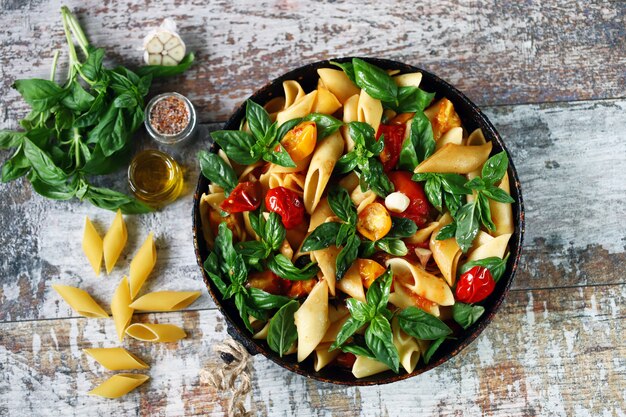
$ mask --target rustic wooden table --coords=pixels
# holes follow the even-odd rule
[[[0,185],[0,416],[223,415],[228,396],[200,382],[198,371],[219,361],[210,348],[227,337],[224,321],[205,291],[193,253],[191,227],[191,190],[198,175],[194,154],[208,145],[207,130],[218,128],[235,106],[265,82],[290,69],[315,60],[350,55],[386,57],[421,66],[454,83],[484,109],[509,146],[521,178],[526,204],[527,225],[523,261],[510,293],[494,322],[469,348],[444,365],[421,376],[387,386],[350,388],[315,382],[286,371],[262,357],[253,358],[252,394],[247,407],[258,415],[386,415],[623,416],[626,412],[626,325],[624,305],[626,296],[626,4],[622,1],[461,1],[443,0],[419,2],[306,1],[154,1],[69,1],[95,45],[106,47],[110,63],[139,64],[141,37],[164,17],[175,17],[190,50],[197,51],[197,63],[183,76],[155,88],[186,93],[196,105],[204,128],[198,141],[174,151],[185,167],[186,195],[160,212],[127,218],[130,241],[122,257],[127,263],[149,230],[156,232],[159,259],[147,289],[202,290],[202,296],[187,312],[139,315],[139,319],[176,323],[187,329],[189,337],[177,344],[147,345],[127,341],[123,343],[152,363],[149,382],[121,400],[107,400],[85,394],[109,374],[82,353],[83,347],[116,345],[113,322],[78,318],[50,287],[54,282],[81,286],[107,305],[123,269],[96,279],[81,254],[83,216],[89,215],[103,231],[113,215],[84,204],[43,200],[23,181]],[[0,128],[13,128],[27,108],[10,86],[15,78],[47,77],[53,51],[64,47],[58,2],[46,0],[0,0]],[[109,184],[126,191],[124,172],[113,177]]]

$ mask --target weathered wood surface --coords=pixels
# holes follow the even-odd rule
[[[626,137],[626,100],[568,104],[532,105],[494,107],[485,109],[509,146],[522,182],[527,222],[526,241],[521,268],[513,287],[520,289],[624,283],[626,215]],[[195,143],[175,150],[177,159],[184,163],[187,188],[183,197],[160,212],[142,216],[128,216],[129,243],[111,276],[102,275],[97,279],[82,252],[81,245],[84,215],[89,215],[103,234],[114,215],[79,202],[51,202],[33,193],[29,185],[21,182],[0,185],[0,217],[5,225],[0,231],[0,261],[2,265],[0,272],[0,321],[70,317],[72,312],[49,285],[60,282],[85,288],[107,305],[121,276],[127,272],[130,259],[149,231],[154,231],[157,237],[158,258],[156,270],[146,286],[146,291],[159,289],[202,290],[203,286],[193,250],[191,227],[192,194],[198,174],[195,156],[198,150],[207,147],[208,139],[207,131],[202,129]],[[208,308],[214,305],[205,291],[192,308]],[[126,190],[125,173],[120,171],[113,182],[117,189]],[[214,129],[220,125],[214,124],[207,127]]]
[[[288,372],[260,356],[252,361],[252,399],[247,406],[258,415],[285,416],[377,416],[400,415],[423,416],[500,415],[511,416],[617,416],[626,414],[626,343],[621,335],[626,331],[624,308],[626,301],[626,285],[523,291],[513,291],[494,321],[479,339],[457,357],[426,374],[401,382],[379,387],[349,388],[319,383]],[[127,416],[222,416],[228,397],[199,381],[198,370],[220,362],[210,347],[226,338],[224,320],[216,310],[191,312],[140,316],[141,321],[154,320],[181,325],[189,332],[189,338],[174,344],[147,344],[125,341],[124,345],[151,365],[148,382],[122,400],[106,400],[85,395],[92,387],[112,374],[83,353],[81,348],[117,345],[112,320],[82,319],[51,320],[5,324],[0,335],[0,409],[0,415]]]
[[[190,50],[198,52],[198,62],[185,77],[164,85],[161,89],[187,91],[191,99],[198,104],[201,121],[222,121],[242,99],[270,80],[295,67],[321,59],[353,55],[386,57],[421,66],[451,81],[481,105],[610,98],[624,97],[626,81],[626,4],[622,1],[534,0],[523,2],[432,0],[409,5],[405,1],[363,2],[354,0],[338,2],[270,1],[242,1],[190,2],[149,0],[142,2],[87,2],[75,0],[66,2],[77,11],[93,44],[106,48],[112,62],[139,66],[142,54],[137,50],[148,27],[158,25],[163,17],[175,17]],[[4,0],[0,23],[3,53],[0,59],[0,128],[10,124],[26,110],[10,87],[15,77],[37,75],[47,78],[53,50],[65,47],[57,2],[40,0],[21,1]]]

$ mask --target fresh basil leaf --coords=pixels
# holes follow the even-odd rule
[[[267,262],[267,267],[275,274],[284,279],[298,281],[311,279],[313,277],[318,273],[319,270],[318,265],[312,262],[301,269],[294,266],[292,262],[282,254],[277,254]]]
[[[457,214],[455,236],[457,243],[462,250],[463,254],[467,252],[471,246],[474,239],[478,233],[480,226],[480,220],[479,211],[474,201],[466,204],[460,208]]]
[[[24,155],[28,159],[33,170],[37,173],[37,177],[42,181],[50,185],[64,185],[68,178],[66,173],[61,168],[57,167],[49,156],[29,139],[25,137],[23,144]]]
[[[43,79],[23,79],[14,81],[13,86],[22,96],[27,103],[35,110],[41,112],[50,109],[62,100],[67,93],[67,91],[54,82]]]
[[[288,132],[294,128],[305,119],[301,118],[295,118],[297,119],[292,119],[287,121],[280,125],[280,126],[277,130],[276,136],[276,140],[280,142]]]
[[[233,233],[228,227],[226,223],[223,222],[218,225],[218,233],[214,242],[214,251],[220,261],[219,266],[221,270],[231,283],[233,279],[235,273],[232,269],[236,261],[237,253],[233,246]]]
[[[371,147],[376,141],[375,137],[375,133],[372,127],[368,123],[362,122],[354,121],[347,124],[349,136],[352,138],[356,145],[361,145],[366,148]]]
[[[449,224],[442,227],[436,237],[436,240],[444,240],[449,239],[455,236],[457,228],[457,226],[456,222],[453,222]]]
[[[109,157],[125,146],[129,135],[125,127],[125,123],[122,110],[114,107],[110,107],[103,117],[93,129],[88,133],[89,143],[98,143],[105,157]]]
[[[424,190],[429,201],[439,212],[443,212],[442,184],[440,177],[436,175],[430,175],[424,186]]]
[[[353,65],[351,62],[341,63],[330,61],[330,64],[338,67],[341,68],[351,81],[356,85],[356,77]]]
[[[304,120],[311,121],[315,122],[316,126],[317,134],[317,141],[321,140],[334,133],[344,124],[337,119],[331,116],[325,114],[319,113],[311,113],[304,118]]]
[[[342,327],[336,337],[336,340],[330,345],[329,351],[332,351],[340,347],[358,330],[365,325],[365,322],[360,321],[351,316],[347,320]]]
[[[358,58],[354,58],[352,62],[355,75],[355,81],[358,86],[366,91],[367,94],[373,98],[386,102],[398,103],[398,88],[392,78],[383,70]]]
[[[213,140],[222,148],[229,158],[238,163],[244,165],[252,165],[260,159],[260,155],[252,155],[252,148],[256,142],[254,138],[251,134],[241,131],[225,130],[223,131],[215,131],[210,134]]]
[[[434,340],[452,334],[452,330],[442,321],[436,317],[416,307],[411,306],[404,309],[397,315],[398,319],[398,323],[402,329],[409,335],[421,340]]]
[[[282,145],[278,144],[272,150],[268,152],[264,153],[263,158],[265,161],[273,163],[280,166],[293,168],[296,167],[296,163],[293,160],[289,154]]]
[[[398,113],[405,113],[422,112],[432,101],[436,93],[428,93],[417,87],[408,86],[398,88],[398,95],[397,102],[383,102],[383,107],[392,109]]]
[[[336,215],[342,220],[350,224],[356,224],[357,216],[356,208],[353,203],[347,190],[338,185],[331,188],[328,193],[328,202],[332,211]]]
[[[391,216],[392,222],[392,226],[385,238],[407,238],[413,236],[417,232],[418,228],[414,221],[406,218],[395,216]]]
[[[506,152],[502,151],[488,159],[483,166],[482,171],[482,179],[487,183],[493,185],[502,179],[507,170],[508,166],[508,158]]]
[[[141,67],[136,70],[136,74],[140,76],[152,75],[155,78],[172,76],[181,74],[189,68],[192,64],[195,58],[194,52],[189,52],[183,59],[180,63],[174,66],[154,65],[150,65]]]
[[[393,343],[393,336],[390,325],[387,319],[381,315],[378,315],[373,318],[365,332],[365,338],[367,346],[372,352],[377,360],[383,363],[393,370],[395,373],[399,373],[399,355],[397,349]]]
[[[250,322],[249,315],[250,312],[248,311],[246,299],[244,292],[235,292],[234,295],[235,305],[239,312],[241,318],[245,326],[250,332],[254,332]]]
[[[346,305],[349,311],[351,316],[357,320],[363,322],[367,322],[371,320],[376,311],[373,307],[367,304],[353,298],[348,298],[346,301]]]
[[[470,190],[481,191],[485,189],[486,185],[484,181],[480,177],[476,177],[466,183],[464,186]]]
[[[247,100],[246,105],[246,117],[248,124],[248,126],[253,135],[259,140],[264,138],[269,128],[272,123],[266,110],[261,106],[251,100]]]
[[[355,233],[355,229],[354,226],[347,223],[343,223],[340,227],[337,234],[336,235],[335,246],[339,247],[344,245],[346,242],[347,238],[350,233]]]
[[[342,175],[340,174],[345,174],[352,171],[357,167],[358,163],[358,155],[354,152],[349,152],[341,157],[339,159],[335,165],[333,174]]]
[[[69,87],[66,87],[68,94],[64,96],[61,101],[64,106],[74,111],[80,112],[84,112],[90,109],[91,106],[94,101],[94,97],[86,91],[84,89],[79,82],[75,80],[71,83]]]
[[[5,162],[2,167],[2,182],[7,182],[12,181],[23,176],[27,174],[31,168],[29,160],[24,155],[23,145],[19,145],[12,157]]]
[[[354,262],[357,259],[360,240],[355,234],[351,234],[347,239],[346,243],[337,256],[336,261],[336,280],[338,281],[342,279],[344,275]]]
[[[123,110],[126,115],[127,123],[130,127],[130,131],[133,132],[137,130],[144,122],[145,114],[142,108],[137,106],[138,107]]]
[[[253,240],[249,241],[241,242],[236,245],[236,249],[239,254],[241,254],[244,259],[247,263],[251,265],[256,264],[261,260],[266,259],[269,255],[270,251],[266,246],[264,242]]]
[[[378,156],[384,150],[385,144],[385,138],[383,134],[381,134],[377,141],[375,137],[366,138],[365,142],[365,146],[368,151],[372,153],[373,156]]]
[[[410,138],[415,149],[418,160],[420,163],[433,154],[435,150],[435,142],[430,121],[423,112],[417,112],[412,120],[410,132]]]
[[[441,181],[442,186],[445,192],[456,195],[464,195],[472,193],[465,185],[466,181],[465,177],[458,174],[452,173],[446,173],[442,174],[436,174]]]
[[[496,227],[492,220],[490,208],[488,199],[484,195],[481,191],[476,196],[477,205],[478,203],[479,216],[484,227],[491,231],[495,231]]]
[[[271,349],[276,352],[282,357],[289,349],[297,339],[298,335],[295,323],[294,315],[299,308],[299,304],[297,300],[292,300],[281,307],[270,321],[267,339],[268,344]]]
[[[282,220],[279,214],[275,212],[271,212],[266,222],[265,223],[263,233],[261,237],[263,241],[267,244],[270,250],[278,250],[281,246],[286,236],[286,230],[282,223]]]
[[[54,128],[59,136],[61,136],[63,130],[68,130],[72,128],[74,121],[74,113],[66,107],[59,106],[54,113],[55,120],[54,123],[55,123]]]
[[[2,130],[0,133],[0,149],[8,149],[17,147],[21,144],[25,136],[24,132],[11,131],[7,130]]]
[[[377,158],[370,158],[366,166],[362,168],[362,177],[372,191],[380,197],[384,198],[394,191],[394,186],[387,176],[384,172],[382,164]]]
[[[462,198],[460,195],[448,193],[449,192],[444,192],[443,197],[444,195],[444,200],[446,207],[450,213],[453,218],[456,219],[457,214],[459,210],[463,203]]]
[[[137,106],[138,102],[135,95],[129,92],[125,92],[116,97],[113,102],[113,106],[117,108],[133,108]]]
[[[249,293],[248,302],[249,307],[260,310],[270,310],[280,308],[286,304],[292,301],[292,299],[288,297],[272,294],[269,293],[257,288],[251,287],[248,289]]]
[[[375,313],[379,313],[387,307],[390,292],[390,288],[393,280],[393,272],[388,268],[383,274],[376,278],[367,291],[366,296],[366,300],[368,305],[375,309]]]
[[[224,189],[226,197],[227,197],[238,184],[238,179],[232,167],[217,154],[204,151],[199,151],[198,157],[202,174],[210,181],[218,185]]]
[[[412,140],[412,136],[409,132],[409,136],[403,140],[399,156],[398,163],[398,168],[402,170],[411,171],[411,172],[416,168],[419,163],[419,161],[416,150],[416,147]]]
[[[397,256],[404,256],[408,254],[408,249],[406,245],[402,240],[394,238],[388,238],[386,237],[376,241],[376,247],[381,250],[392,255]]]
[[[483,191],[483,194],[490,199],[497,202],[504,203],[514,203],[515,201],[508,193],[501,189],[497,187],[493,186],[488,186],[488,188]]]
[[[34,170],[31,170],[28,174],[28,179],[35,191],[44,197],[56,200],[67,200],[72,199],[75,195],[76,189],[65,183],[51,185],[40,180]]]
[[[301,249],[303,253],[317,250],[324,249],[335,244],[336,238],[342,225],[341,223],[333,222],[327,222],[320,225],[303,241]]]
[[[89,186],[83,198],[87,200],[94,205],[101,208],[113,211],[119,209],[125,214],[136,214],[147,213],[154,210],[146,204],[119,192],[105,188]]]
[[[218,263],[219,262],[217,256],[214,252],[210,252],[203,265],[204,270],[223,296],[226,294],[228,286],[222,279],[220,275],[220,271]]]
[[[106,93],[100,93],[93,101],[90,106],[87,112],[83,114],[76,118],[74,123],[74,127],[78,128],[82,128],[92,126],[98,123],[105,113],[106,111],[105,101]]]
[[[467,262],[460,267],[459,271],[460,275],[465,273],[475,266],[481,266],[487,268],[490,272],[495,282],[497,283],[504,273],[506,269],[506,265],[509,257],[509,253],[504,259],[497,257],[490,257],[478,260],[471,261]]]
[[[90,46],[88,48],[89,55],[84,63],[80,67],[80,73],[87,78],[89,82],[94,82],[102,77],[103,62],[105,51],[103,48],[94,48]]]
[[[89,158],[85,164],[80,170],[81,173],[92,175],[98,175],[110,173],[129,163],[132,155],[129,151],[130,143],[127,143],[123,148],[111,155],[111,157],[106,157],[103,152],[100,145],[98,144],[94,147]]]
[[[375,242],[367,239],[366,239],[362,241],[361,242],[359,249],[359,257],[362,258],[368,258],[372,256],[376,251]]]
[[[432,358],[434,354],[445,340],[446,340],[446,337],[442,337],[433,342],[427,350],[423,355],[424,363],[428,364]]]
[[[469,328],[473,324],[481,317],[485,310],[482,306],[467,304],[457,301],[453,307],[453,319],[460,325],[465,329]]]
[[[351,353],[358,356],[362,356],[367,357],[372,359],[376,359],[375,355],[370,351],[367,347],[354,344],[349,344],[351,345],[345,345],[341,347],[341,350],[346,353]]]

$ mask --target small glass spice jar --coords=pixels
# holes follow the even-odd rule
[[[131,162],[128,171],[128,181],[132,192],[139,200],[143,201],[152,206],[161,206],[173,201],[179,196],[183,189],[184,183],[182,170],[174,158],[158,150],[151,149],[142,151],[135,156]]]
[[[191,137],[195,133],[196,127],[196,114],[193,104],[184,96],[178,93],[172,92],[156,95],[147,105],[145,113],[145,125],[148,132],[154,139],[163,144],[172,145]]]

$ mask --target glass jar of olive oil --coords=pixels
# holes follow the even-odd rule
[[[150,205],[158,207],[169,203],[175,200],[181,194],[183,187],[183,175],[182,170],[174,158],[158,150],[151,149],[140,152],[132,160],[128,170],[128,179],[131,190],[138,199],[145,202]]]

